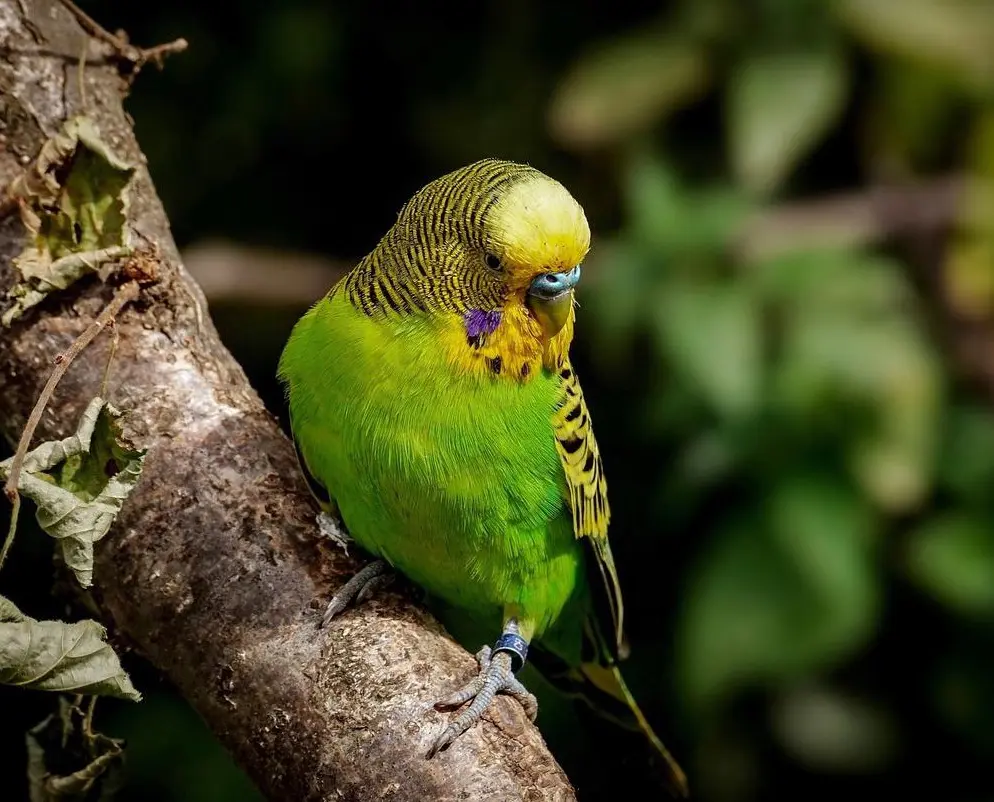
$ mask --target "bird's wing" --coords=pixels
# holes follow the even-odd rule
[[[607,645],[610,658],[624,657],[627,652],[623,624],[623,603],[620,585],[608,538],[610,511],[607,495],[607,486],[601,456],[594,436],[590,417],[579,382],[569,362],[565,362],[559,373],[561,381],[561,399],[552,419],[556,442],[566,480],[567,497],[572,511],[574,534],[588,545],[594,559],[587,561],[596,565],[602,581],[593,581],[595,619],[592,623],[600,633],[590,633],[596,641]],[[613,637],[603,637],[604,632],[610,632]]]
[[[337,513],[337,505],[329,490],[315,475],[310,469],[303,453],[299,442],[293,430],[292,417],[291,415],[291,438],[293,442],[299,466],[311,493],[323,511],[329,513]]]

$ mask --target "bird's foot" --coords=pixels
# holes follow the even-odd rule
[[[499,649],[506,635],[498,643],[498,651],[494,652],[489,646],[485,646],[475,655],[481,671],[474,679],[457,692],[435,704],[435,710],[451,709],[472,700],[468,708],[452,721],[435,742],[427,755],[428,759],[447,747],[464,732],[478,722],[497,694],[506,693],[519,701],[530,720],[535,721],[538,708],[537,700],[514,675],[514,669],[523,663],[523,653]],[[519,638],[525,649],[527,645]]]
[[[327,512],[322,512],[317,515],[317,523],[321,534],[328,538],[340,547],[348,557],[348,547],[353,541],[337,517]]]
[[[391,582],[394,577],[387,563],[382,560],[376,560],[363,568],[350,579],[346,583],[333,597],[327,607],[320,626],[325,627],[337,615],[344,610],[351,604],[358,604],[369,598],[378,590]]]

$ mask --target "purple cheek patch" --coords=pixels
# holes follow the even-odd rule
[[[484,336],[493,333],[499,325],[501,320],[501,312],[476,309],[471,309],[464,314],[464,318],[467,340],[472,347],[479,347]]]

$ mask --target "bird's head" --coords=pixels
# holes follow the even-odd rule
[[[582,261],[590,246],[590,231],[582,208],[560,183],[537,171],[529,171],[508,185],[499,195],[484,221],[485,261],[487,268],[500,274],[509,294],[523,302],[539,322],[547,337],[554,337],[565,324],[573,303],[573,290],[580,278]]]
[[[469,165],[429,183],[402,208],[393,235],[386,239],[392,251],[407,254],[399,268],[406,273],[406,286],[433,304],[461,314],[475,313],[496,315],[510,305],[520,307],[537,320],[546,339],[551,339],[565,326],[573,305],[573,289],[580,277],[582,261],[590,246],[590,231],[582,208],[561,183],[528,166],[489,158]]]

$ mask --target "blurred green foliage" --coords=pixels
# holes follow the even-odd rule
[[[950,303],[956,315],[983,322],[994,313],[994,212],[989,191],[971,191],[938,235],[867,236],[885,220],[856,219],[776,217],[775,209],[806,199],[949,175],[994,180],[994,2],[976,0],[679,0],[675,2],[416,4],[307,2],[120,4],[92,1],[86,8],[108,26],[123,26],[142,44],[185,35],[192,47],[161,74],[143,73],[128,104],[181,246],[214,236],[356,258],[371,246],[409,194],[431,177],[487,154],[527,160],[562,180],[586,207],[596,237],[583,283],[576,357],[604,452],[615,516],[612,533],[627,601],[634,653],[625,671],[653,721],[685,763],[701,800],[827,799],[858,792],[969,801],[994,795],[994,630],[994,423],[990,395],[965,379],[940,344],[937,304]],[[128,799],[246,799],[245,791],[215,752],[186,748],[204,731],[157,695],[141,708],[114,710],[108,725],[129,731],[135,755]],[[610,798],[617,770],[638,771],[638,751],[607,725],[575,719],[550,700],[540,723],[585,799]],[[299,308],[275,308],[262,297],[256,306],[213,304],[223,336],[274,410],[282,410],[273,364]],[[756,221],[773,220],[757,241]]]

